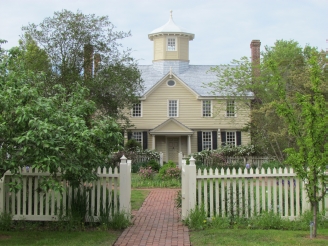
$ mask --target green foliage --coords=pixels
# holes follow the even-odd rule
[[[187,217],[184,221],[184,224],[188,226],[190,230],[201,230],[207,228],[208,225],[207,220],[207,216],[205,211],[204,206],[196,206],[196,208],[189,211],[189,213]]]
[[[146,162],[147,163],[151,161],[157,161],[155,162],[159,163],[160,156],[159,153],[153,150],[147,150],[149,149],[143,150],[137,147],[136,151],[125,150],[121,150],[111,154],[110,158],[109,159],[109,166],[117,166],[119,162],[120,164],[120,159],[123,155],[132,162],[132,169],[134,173],[138,172],[140,167],[143,166],[147,166]],[[155,165],[151,165],[156,169]],[[143,159],[140,162],[139,159]]]
[[[96,115],[96,108],[94,103],[88,99],[90,91],[78,84],[73,84],[70,92],[60,85],[53,86],[51,94],[44,96],[44,82],[45,78],[42,73],[35,73],[25,69],[22,61],[16,58],[16,50],[12,50],[1,57],[0,66],[0,146],[0,176],[9,169],[13,173],[18,173],[20,168],[27,166],[31,168],[37,168],[41,171],[50,172],[53,178],[45,179],[40,184],[40,188],[46,190],[50,189],[57,190],[62,190],[61,180],[56,173],[62,173],[61,178],[68,180],[72,183],[77,184],[81,182],[94,180],[98,177],[92,171],[107,162],[109,153],[116,149],[122,139],[121,128],[111,117]],[[16,63],[16,70],[11,70],[11,63]],[[20,66],[22,70],[16,71]]]
[[[160,168],[159,173],[159,177],[163,179],[173,179],[171,178],[179,179],[181,176],[181,170],[175,166],[177,165],[172,161],[167,161],[169,162],[165,164]]]
[[[126,150],[131,151],[135,151],[139,148],[141,148],[141,144],[139,142],[132,138],[133,139],[128,140],[125,145],[126,146],[124,146]]]
[[[144,179],[140,177],[140,176],[136,174],[132,174],[132,188],[181,188],[181,179],[163,179],[157,174],[154,175],[153,179]]]
[[[114,229],[115,230],[121,230],[127,228],[130,224],[130,215],[125,212],[119,211],[115,213],[114,214],[110,221],[110,228]]]
[[[178,190],[175,197],[174,202],[175,200],[175,207],[179,209],[180,208],[182,207],[182,194],[181,190]]]
[[[151,160],[145,164],[145,167],[151,167],[153,171],[154,170],[156,172],[158,172],[159,171],[161,167],[159,163],[155,160]]]
[[[272,161],[264,163],[263,163],[261,167],[265,169],[271,168],[270,169],[272,170],[274,168],[278,169],[279,168],[284,168],[285,166],[284,164],[277,161]]]
[[[31,62],[28,68],[35,72],[38,71],[44,71],[51,67],[51,73],[47,73],[47,85],[50,93],[54,84],[61,84],[70,94],[73,84],[77,82],[82,84],[90,90],[89,98],[94,101],[99,112],[115,118],[123,118],[122,109],[131,107],[137,100],[137,92],[143,89],[142,80],[136,62],[130,55],[130,49],[123,49],[120,40],[130,36],[132,34],[114,30],[115,26],[109,21],[108,16],[102,16],[98,17],[93,14],[86,15],[78,11],[76,13],[66,10],[54,12],[54,16],[45,18],[40,24],[29,24],[23,27],[24,35],[21,41],[21,47],[26,53],[24,60]]]
[[[1,214],[0,212],[0,231],[7,231],[11,230],[12,222],[13,215],[10,214],[6,212],[2,212]]]
[[[155,174],[155,172],[150,166],[148,167],[140,167],[138,174],[142,179],[153,179]]]

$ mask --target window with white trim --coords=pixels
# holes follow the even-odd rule
[[[205,117],[211,117],[212,115],[211,104],[211,100],[203,100],[202,103],[202,116]]]
[[[226,144],[232,146],[236,146],[236,132],[234,131],[227,131],[226,134]]]
[[[167,51],[176,51],[176,38],[167,38]]]
[[[141,102],[139,103],[137,103],[133,105],[132,113],[132,117],[141,117]]]
[[[235,101],[233,100],[227,100],[226,116],[229,117],[235,117],[236,115],[235,105]]]
[[[178,100],[169,100],[168,103],[168,117],[178,117]]]
[[[212,132],[210,131],[203,131],[202,134],[202,146],[203,150],[211,150],[212,148]]]
[[[132,134],[131,138],[135,139],[135,140],[141,144],[142,147],[142,132],[132,132]]]

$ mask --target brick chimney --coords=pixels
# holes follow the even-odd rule
[[[250,45],[251,51],[251,55],[252,63],[259,63],[260,59],[260,48],[261,44],[260,40],[252,40]]]
[[[260,74],[260,67],[259,69],[260,61],[260,48],[261,44],[260,40],[252,40],[250,44],[251,52],[251,59],[253,67],[253,70],[254,76],[258,77]]]

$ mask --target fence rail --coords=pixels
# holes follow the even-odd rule
[[[185,218],[191,209],[193,209],[198,205],[203,205],[209,217],[216,216],[226,217],[227,216],[237,216],[250,217],[265,211],[272,211],[279,214],[283,217],[294,219],[298,217],[305,211],[310,209],[310,205],[308,201],[303,182],[298,178],[292,169],[264,169],[240,169],[225,170],[211,169],[202,171],[197,169],[192,158],[189,165],[183,163],[182,168],[182,217]],[[325,212],[328,217],[328,197],[326,196],[319,205],[319,210]]]
[[[102,210],[109,206],[116,211],[120,210],[130,213],[131,179],[131,161],[122,156],[120,166],[120,173],[117,168],[98,168],[96,172],[99,179],[93,182],[84,184],[77,188],[73,188],[68,181],[63,180],[62,183],[66,187],[62,193],[53,191],[43,192],[39,187],[40,182],[44,179],[50,177],[50,173],[40,172],[36,169],[35,170],[22,168],[20,180],[7,171],[4,176],[0,181],[0,212],[7,212],[12,214],[14,220],[30,220],[47,221],[58,220],[60,216],[67,216],[72,202],[79,194],[86,199],[87,213],[86,219],[90,221],[96,221],[100,215]],[[22,188],[16,193],[10,192],[7,183],[17,181],[21,182]],[[124,182],[119,182],[119,180],[124,180]]]

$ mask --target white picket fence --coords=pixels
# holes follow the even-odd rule
[[[252,166],[261,167],[263,163],[266,163],[271,161],[275,161],[275,159],[270,157],[252,156],[243,156],[245,157],[239,156],[226,156],[228,157],[224,157],[224,161],[229,165],[238,164],[243,163],[244,165],[249,164]],[[208,157],[203,159],[202,164],[205,166],[210,167],[214,165],[212,164],[216,164],[215,162],[215,158]],[[178,161],[180,169],[182,165],[182,161],[185,159],[189,159],[189,156],[184,156],[182,152],[178,152]]]
[[[58,220],[60,212],[63,216],[67,215],[67,208],[70,209],[71,199],[76,195],[78,191],[69,186],[69,182],[62,181],[68,187],[61,193],[52,191],[44,192],[37,188],[42,179],[50,177],[50,173],[40,172],[34,170],[23,168],[21,171],[21,176],[22,188],[16,193],[11,193],[7,184],[17,178],[8,171],[0,181],[0,213],[5,211],[12,214],[14,220],[26,220],[49,221]],[[86,219],[90,221],[96,221],[102,209],[110,205],[112,209],[119,210],[130,214],[131,208],[130,202],[131,192],[131,161],[122,156],[120,166],[120,173],[117,168],[98,168],[96,172],[99,179],[91,183],[85,184],[79,188],[81,192],[85,192],[87,200],[88,210]]]
[[[192,157],[190,160],[190,165],[186,165],[184,160],[182,167],[182,219],[186,218],[190,210],[194,209],[196,206],[204,204],[205,211],[209,217],[216,216],[226,217],[227,216],[239,216],[250,217],[265,211],[272,211],[279,214],[283,217],[293,219],[297,218],[305,211],[310,209],[310,205],[304,187],[305,184],[296,176],[292,169],[268,169],[267,172],[263,169],[250,169],[226,170],[210,169],[207,171],[196,170],[195,161]],[[325,196],[319,206],[319,211],[323,211],[328,217],[328,196]]]

